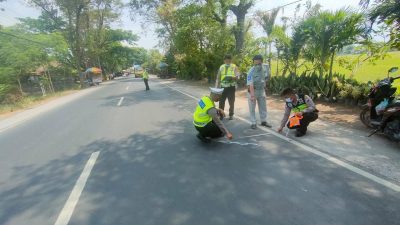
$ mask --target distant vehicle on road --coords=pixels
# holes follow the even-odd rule
[[[143,68],[139,65],[134,65],[134,76],[135,78],[139,78],[143,77],[143,72],[144,72]]]

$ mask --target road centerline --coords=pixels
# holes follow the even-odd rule
[[[73,213],[77,203],[78,203],[80,196],[84,188],[92,170],[94,166],[99,155],[99,151],[97,151],[92,153],[83,170],[80,176],[74,186],[66,202],[57,219],[55,223],[55,225],[66,225],[68,224]]]
[[[124,99],[124,97],[121,97],[117,105],[117,106],[121,106],[122,102]]]

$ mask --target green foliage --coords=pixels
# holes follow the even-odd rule
[[[369,17],[372,22],[376,21],[379,23],[383,23],[390,26],[390,35],[392,46],[400,50],[400,1],[396,0],[375,0],[375,3],[369,13]]]

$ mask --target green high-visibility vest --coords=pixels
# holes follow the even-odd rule
[[[144,71],[143,74],[143,79],[149,79],[149,76],[147,71]]]
[[[291,108],[291,111],[292,113],[301,112],[307,108],[308,108],[308,107],[305,101],[304,95],[298,95],[297,97],[297,101],[296,105],[293,105],[293,103],[290,107],[289,105],[287,106]]]
[[[214,103],[209,96],[203,96],[198,103],[195,111],[193,115],[193,124],[198,127],[203,127],[207,125],[208,123],[212,121],[212,117],[208,114],[208,110],[215,107],[215,105]]]
[[[226,65],[228,64],[224,64],[220,66],[220,72],[221,78],[220,76],[221,82],[221,87],[225,87],[232,86],[236,85],[236,83],[233,79],[235,76],[235,71],[236,65],[234,64]]]

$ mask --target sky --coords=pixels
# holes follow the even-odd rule
[[[137,46],[147,48],[145,49],[157,48],[158,40],[154,31],[156,26],[152,24],[142,24],[141,18],[138,18],[134,21],[131,20],[131,16],[128,9],[124,9],[122,13],[120,21],[112,25],[113,28],[120,28],[126,30],[130,30],[141,37],[137,43]],[[0,25],[9,26],[18,22],[17,17],[30,17],[35,18],[40,15],[40,10],[37,9],[29,5],[26,0],[7,0],[4,2],[0,3],[0,8],[4,8],[4,12],[0,10]],[[348,0],[344,1],[336,0],[312,0],[313,4],[317,3],[321,4],[323,9],[334,10],[349,6],[358,9],[359,0]],[[249,17],[250,17],[258,10],[269,10],[295,1],[297,0],[256,0],[256,5],[250,10]],[[277,22],[279,25],[281,16],[292,17],[297,4],[304,4],[307,0],[303,0],[298,3],[287,6],[279,12]],[[261,27],[255,24],[252,29],[256,37],[264,36]],[[235,17],[231,14],[229,19],[230,23],[235,21]],[[126,2],[129,0],[124,0],[122,1]]]

